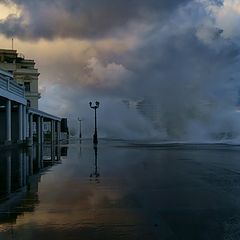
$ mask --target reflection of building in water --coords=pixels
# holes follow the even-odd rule
[[[29,212],[33,211],[36,205],[39,201],[38,196],[38,185],[42,175],[44,171],[45,171],[55,164],[60,162],[60,156],[56,155],[61,153],[60,147],[54,146],[54,152],[50,155],[54,158],[50,161],[43,159],[43,149],[38,145],[37,147],[25,149],[16,149],[9,151],[5,151],[0,153],[1,164],[0,167],[0,223],[12,222],[16,221],[17,217],[25,212]],[[16,211],[13,209],[17,209]]]
[[[68,147],[61,147],[61,156],[62,156],[66,157],[68,153]]]
[[[69,135],[69,131],[68,126],[67,118],[62,118],[61,121],[61,139],[67,139]]]

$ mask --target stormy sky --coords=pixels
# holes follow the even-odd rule
[[[102,136],[121,138],[151,138],[191,140],[209,139],[220,134],[238,138],[240,131],[238,115],[236,111],[238,101],[240,64],[239,63],[239,40],[240,4],[238,0],[120,0],[40,0],[0,0],[0,36],[1,48],[11,48],[11,37],[15,38],[13,46],[27,57],[35,59],[41,75],[39,83],[42,96],[39,104],[42,109],[55,114],[75,119],[79,116],[84,117],[86,135],[91,133],[92,125],[92,112],[88,105],[89,100],[99,100],[101,103],[99,111],[99,122]],[[152,110],[159,112],[157,122],[157,129],[150,119],[143,116],[133,108],[129,109],[121,102],[126,99],[133,101],[145,100],[150,103]]]

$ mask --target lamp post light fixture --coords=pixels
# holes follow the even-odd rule
[[[92,102],[89,102],[90,108],[94,109],[95,115],[95,128],[93,138],[93,142],[94,144],[98,144],[97,129],[97,118],[96,111],[98,107],[99,109],[99,104],[101,104],[97,101],[96,100],[94,107]]]
[[[79,137],[81,140],[82,136],[81,123],[83,120],[83,119],[78,118],[79,124],[80,124],[79,127]]]

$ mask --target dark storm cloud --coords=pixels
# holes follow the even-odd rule
[[[221,6],[223,1],[215,0],[156,1],[152,0],[107,1],[49,1],[24,1],[16,0],[15,3],[22,8],[23,14],[18,18],[11,16],[0,24],[0,30],[7,36],[15,35],[21,38],[30,39],[45,38],[49,39],[60,38],[104,38],[118,33],[127,34],[119,39],[122,43],[130,36],[136,37],[138,42],[124,51],[116,51],[119,41],[105,50],[98,41],[90,41],[92,45],[79,52],[71,46],[67,51],[68,57],[65,52],[57,58],[55,63],[47,66],[47,70],[53,75],[49,78],[62,86],[62,90],[50,92],[49,99],[54,95],[60,97],[55,102],[66,101],[66,112],[74,112],[78,115],[87,112],[88,100],[97,99],[108,99],[100,106],[105,105],[105,116],[115,119],[113,127],[102,115],[100,125],[110,137],[121,136],[126,128],[124,137],[133,138],[134,132],[141,135],[146,128],[145,123],[139,122],[139,115],[133,116],[122,105],[122,99],[129,99],[133,101],[146,100],[151,111],[159,112],[157,122],[161,134],[160,138],[173,140],[184,139],[209,139],[213,136],[236,133],[240,137],[239,117],[234,116],[240,83],[239,41],[232,37],[224,38],[225,30],[214,21],[214,13],[210,12],[208,6],[214,4]],[[146,30],[133,29],[140,26],[152,26]],[[66,86],[71,88],[71,95],[66,90]],[[120,99],[118,104],[111,99]],[[57,74],[61,74],[61,78],[56,78]],[[114,129],[122,129],[113,133]],[[83,108],[78,103],[82,101]],[[90,95],[91,99],[84,95]],[[137,131],[132,131],[136,127]]]
[[[205,7],[200,4],[193,4],[177,14],[169,21],[165,21],[143,35],[141,43],[123,54],[115,54],[97,55],[98,61],[105,66],[105,73],[108,69],[106,63],[118,63],[132,73],[131,79],[110,89],[104,83],[101,88],[88,87],[90,95],[99,98],[106,96],[110,98],[127,99],[136,101],[145,100],[147,104],[146,108],[151,115],[154,111],[158,113],[157,123],[163,139],[176,140],[196,139],[201,140],[211,139],[217,136],[228,136],[235,137],[240,135],[239,118],[235,112],[238,96],[240,70],[240,63],[239,58],[240,48],[233,38],[224,38],[224,31],[215,26],[214,21],[210,22],[212,16],[208,16],[208,11],[204,11]],[[126,114],[122,108],[114,105],[112,99],[108,105],[105,101],[103,105],[108,106],[106,116],[117,112],[113,109],[121,109],[117,113],[119,121],[114,121],[118,127],[110,128],[107,120],[103,116],[101,124],[105,131],[113,133],[113,129],[124,129],[123,124],[128,130],[128,138],[133,138],[131,119],[134,119],[134,125],[143,129],[138,117],[134,118],[130,114]],[[80,88],[84,89],[84,73],[79,70],[79,62],[71,62],[72,70],[62,79],[68,79],[67,84],[71,81],[71,85],[78,83]],[[70,98],[72,112],[77,112],[79,108],[79,88],[75,93],[63,95],[65,100]],[[99,80],[92,73],[93,82],[95,86]],[[69,77],[72,73],[78,73],[79,78]],[[112,136],[122,136],[124,131],[120,131]],[[94,73],[96,64],[89,69]],[[189,16],[190,9],[193,14]],[[142,131],[135,131],[142,134]]]
[[[155,38],[148,41],[130,57],[125,61],[128,68],[137,73],[137,79],[130,88],[131,96],[135,94],[135,98],[140,100],[142,95],[154,105],[159,113],[158,123],[161,129],[166,131],[168,139],[185,138],[195,134],[198,135],[207,132],[208,137],[215,131],[214,127],[218,127],[223,131],[221,124],[225,124],[226,119],[216,121],[218,114],[223,114],[236,105],[239,73],[238,68],[240,64],[238,60],[240,50],[238,46],[234,44],[225,42],[220,36],[216,40],[215,33],[216,29],[212,29],[214,38],[212,43],[208,45],[201,41],[196,35],[196,28],[191,28],[179,33],[163,37],[159,34]],[[191,129],[193,125],[198,125],[200,130]],[[238,125],[230,124],[226,129],[233,128]],[[237,71],[238,77],[234,77]],[[216,119],[213,119],[215,115]]]
[[[59,37],[62,38],[68,37],[77,38],[94,38],[103,37],[114,32],[115,30],[127,27],[129,23],[137,21],[138,22],[150,22],[160,18],[164,18],[181,5],[185,4],[191,0],[137,0],[70,0],[13,0],[0,1],[7,4],[15,3],[22,11],[20,16],[11,15],[0,23],[0,31],[8,37],[15,36],[21,38],[45,38],[50,39]],[[214,0],[218,2],[220,0]]]

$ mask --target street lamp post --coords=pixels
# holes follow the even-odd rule
[[[93,106],[92,102],[89,102],[90,107],[93,109],[94,109],[95,115],[95,128],[93,138],[93,142],[94,144],[98,144],[97,129],[97,118],[96,111],[98,107],[99,109],[99,104],[100,104],[97,100],[95,103],[95,106]]]
[[[81,140],[82,136],[81,125],[81,122],[84,120],[79,118],[78,117],[79,124],[80,122],[79,129],[80,129],[79,132],[79,137]]]

